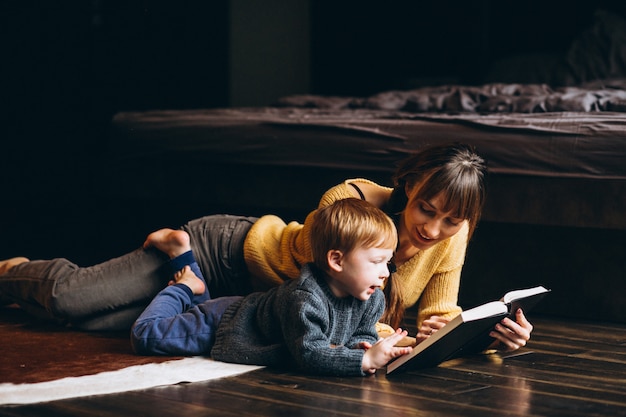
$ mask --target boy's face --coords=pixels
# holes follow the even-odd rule
[[[369,299],[374,292],[383,285],[384,281],[389,275],[388,263],[391,259],[393,255],[393,249],[389,249],[373,247],[371,248],[359,248],[352,251],[347,254],[343,254],[337,262],[338,269],[331,273],[332,280],[329,284],[337,297],[345,297],[349,295],[363,301]]]

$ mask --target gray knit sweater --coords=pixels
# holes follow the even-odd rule
[[[266,292],[252,294],[230,306],[224,314],[217,330],[216,341],[210,355],[216,360],[228,362],[286,367],[293,367],[309,373],[332,375],[365,375],[361,368],[364,350],[358,348],[358,343],[364,341],[374,344],[378,338],[375,326],[384,309],[384,295],[379,289],[365,302],[352,297],[338,298],[333,295],[324,278],[324,274],[312,265],[305,265],[299,279],[291,280]]]

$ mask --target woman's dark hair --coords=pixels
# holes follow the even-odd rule
[[[385,284],[383,291],[386,302],[386,307],[380,321],[388,324],[395,329],[401,327],[404,316],[405,310],[402,294],[397,280],[394,276],[395,270],[395,266],[392,262],[393,267],[390,267],[390,274]]]
[[[475,153],[474,149],[468,145],[457,143],[425,148],[401,162],[392,178],[394,183],[394,189],[385,211],[393,217],[399,215],[409,203],[409,197],[429,200],[443,192],[444,201],[443,212],[454,211],[454,217],[467,219],[469,227],[469,237],[471,237],[480,219],[486,193],[485,188],[486,165],[483,159]],[[397,285],[397,280],[390,280],[390,284],[385,287],[387,307],[381,321],[387,323],[396,328],[401,325],[405,310],[402,295]]]
[[[485,189],[486,164],[482,158],[478,156],[472,147],[465,144],[456,143],[448,145],[427,147],[401,162],[392,178],[395,186],[386,212],[396,214],[404,210],[409,201],[407,194],[407,188],[412,196],[426,200],[429,200],[443,192],[444,202],[443,211],[454,211],[454,216],[468,220],[470,238],[479,222],[486,194]]]

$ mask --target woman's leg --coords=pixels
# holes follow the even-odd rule
[[[243,243],[248,232],[257,218],[227,215],[213,215],[191,221],[181,228],[190,235],[190,241],[194,256],[200,267],[212,298],[235,295],[246,295],[252,291],[250,277],[243,256]]]
[[[128,329],[156,294],[166,286],[171,277],[171,272],[167,266],[168,257],[155,248],[137,250],[121,257],[91,267],[81,268],[66,259],[56,259],[48,261],[31,261],[14,266],[0,278],[0,294],[19,304],[33,314],[67,323],[86,330],[113,330]],[[227,295],[245,295],[251,291],[250,279],[243,256],[243,244],[248,231],[256,219],[238,216],[216,215],[193,220],[181,228],[190,234],[192,249],[207,282],[212,297]]]
[[[164,266],[168,260],[167,256],[154,249],[139,249],[128,254],[91,267],[79,267],[66,259],[40,260],[22,263],[13,267],[0,278],[0,294],[16,302],[26,310],[39,316],[71,324],[77,327],[94,330],[108,330],[127,329],[150,301],[167,283],[172,278]]]

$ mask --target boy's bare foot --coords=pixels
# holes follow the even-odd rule
[[[189,287],[192,291],[194,295],[202,295],[205,290],[205,285],[203,281],[195,275],[195,274],[187,264],[182,270],[175,273],[174,276],[174,282],[178,284],[183,284]]]
[[[149,235],[143,245],[144,249],[152,246],[165,253],[172,259],[190,250],[191,250],[189,237],[188,233],[184,231],[165,228],[154,232]]]
[[[2,261],[0,261],[0,275],[2,275],[9,271],[13,267],[22,263],[28,262],[31,261],[27,258],[23,257],[16,257],[14,258],[9,259]]]

